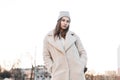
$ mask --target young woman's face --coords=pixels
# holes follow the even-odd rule
[[[63,30],[68,28],[68,27],[70,23],[70,19],[67,17],[62,17],[61,22],[61,29],[63,29]]]

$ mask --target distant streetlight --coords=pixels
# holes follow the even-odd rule
[[[37,72],[36,67],[37,69],[36,62],[36,51],[37,47],[35,45],[35,49],[34,60],[34,66],[35,64],[34,69],[34,80],[36,80],[36,70]]]
[[[118,74],[120,77],[120,46],[119,44],[118,51],[118,55],[116,56],[118,56],[117,60],[118,64]]]

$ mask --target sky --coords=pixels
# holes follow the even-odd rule
[[[31,67],[32,63],[34,65],[44,65],[42,53],[43,47],[43,40],[46,34],[55,27],[57,21],[58,15],[60,11],[69,11],[71,17],[70,30],[74,32],[79,36],[86,51],[88,56],[88,62],[87,66],[89,70],[95,71],[97,72],[101,72],[109,70],[117,70],[118,66],[118,58],[117,60],[118,47],[120,44],[120,39],[119,35],[120,33],[119,29],[120,25],[120,1],[118,0],[0,0],[0,55],[0,64],[1,66],[7,68],[5,69],[10,69],[12,65],[18,62],[19,62],[19,67],[25,68],[27,67]]]

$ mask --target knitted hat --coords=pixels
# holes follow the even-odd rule
[[[69,17],[70,19],[70,15],[68,11],[60,11],[58,18],[58,20],[63,17]]]

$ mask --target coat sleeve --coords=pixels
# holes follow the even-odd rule
[[[51,73],[52,71],[52,65],[53,63],[50,52],[49,51],[47,39],[47,37],[45,37],[43,44],[43,59],[45,66],[46,67],[48,72]]]
[[[78,48],[78,50],[80,57],[81,62],[84,66],[84,68],[87,64],[87,54],[81,42],[80,38],[76,35],[77,39],[75,43],[77,48]]]

